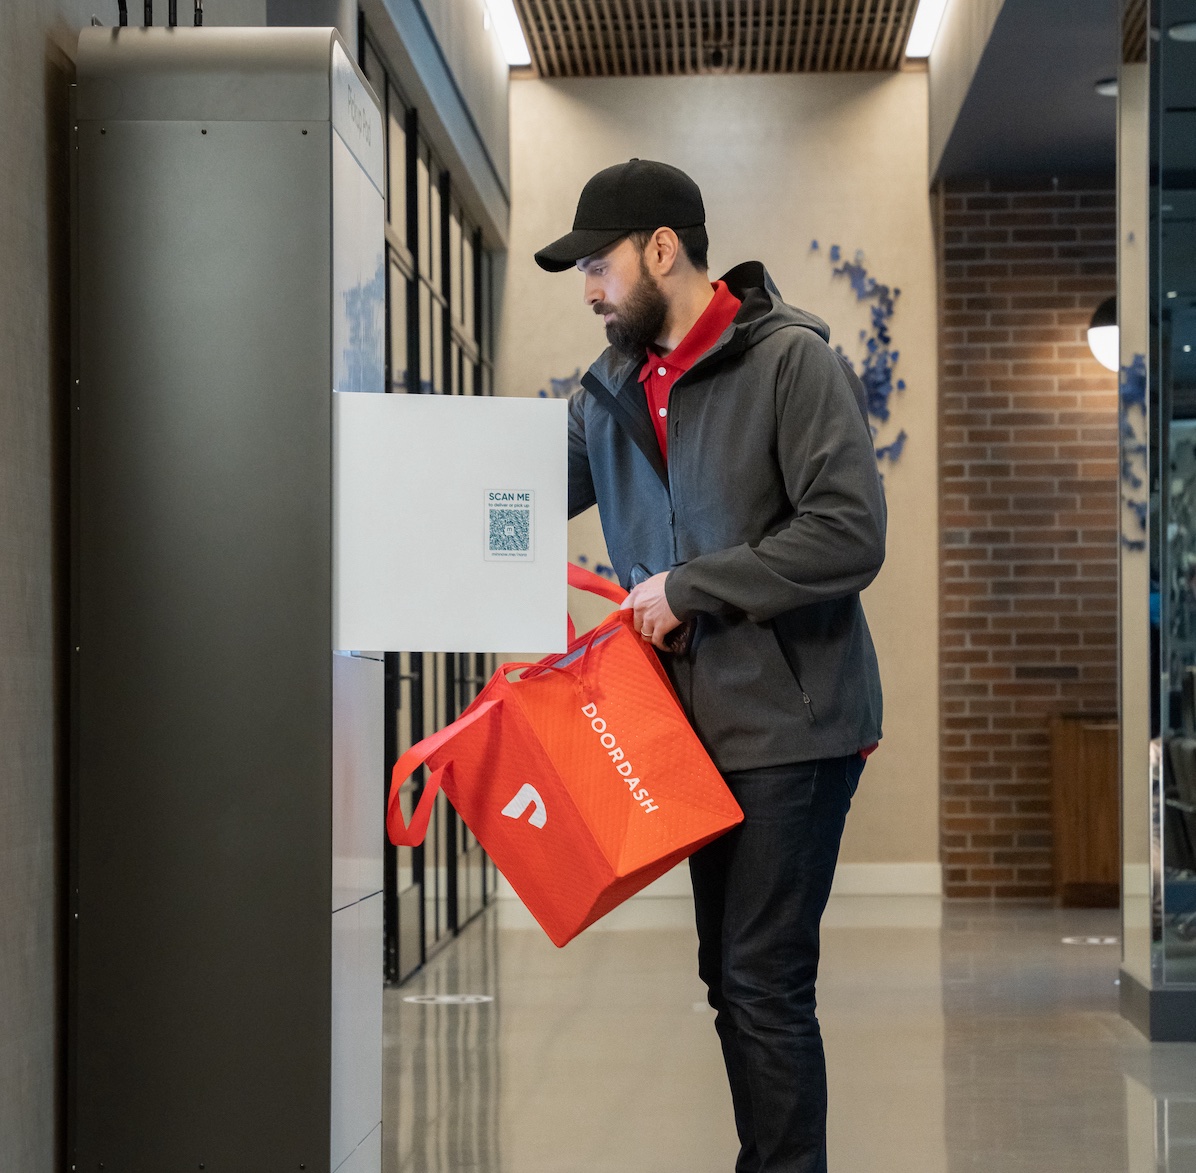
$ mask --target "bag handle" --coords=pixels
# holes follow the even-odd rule
[[[442,788],[445,775],[453,766],[450,762],[432,772],[426,781],[409,823],[404,822],[399,795],[400,787],[413,772],[454,736],[477,721],[502,701],[494,700],[481,703],[441,730],[418,742],[400,756],[393,767],[386,819],[388,836],[396,846],[418,847],[424,841],[436,796]],[[570,562],[567,568],[568,585],[620,604],[628,595],[619,584]],[[575,674],[567,669],[540,663],[505,665],[505,669],[534,668],[544,671],[558,671],[575,679]],[[583,668],[598,628],[591,635],[582,659]],[[576,636],[573,621],[568,618],[569,642],[574,643]]]
[[[529,680],[548,672],[556,672],[569,677],[580,691],[590,655],[596,642],[621,624],[630,625],[630,618],[615,610],[580,639],[575,636],[571,618],[569,622],[570,635],[569,646],[571,655],[579,647],[583,649],[580,659],[574,664],[567,666],[554,662],[511,662],[503,665],[504,674],[520,671],[520,680]]]
[[[585,592],[593,594],[619,604],[625,600],[628,594],[619,584],[572,563],[568,563],[567,572],[568,585]],[[576,630],[571,615],[567,618],[568,630],[568,641],[571,645],[576,640]]]
[[[629,594],[617,583],[573,563],[569,563],[567,570],[568,585],[583,591],[603,597],[620,604]]]
[[[498,699],[481,703],[441,730],[418,742],[400,756],[393,767],[386,819],[387,831],[391,841],[397,846],[415,847],[423,843],[437,793],[441,790],[445,774],[453,767],[451,762],[433,771],[425,783],[423,791],[408,823],[404,822],[399,795],[401,786],[414,771],[455,735],[473,724],[502,702]]]

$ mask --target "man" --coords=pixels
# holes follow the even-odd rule
[[[716,1015],[741,1146],[736,1173],[812,1173],[826,1170],[826,1075],[815,1001],[820,919],[828,897],[845,817],[869,751],[881,738],[881,696],[876,658],[859,597],[884,561],[885,508],[861,387],[846,361],[830,348],[825,323],[784,303],[762,264],[742,263],[712,285],[707,274],[705,216],[700,191],[686,174],[665,164],[635,159],[596,174],[582,190],[572,232],[535,254],[539,266],[555,273],[576,266],[585,276],[585,303],[602,317],[611,346],[594,363],[570,404],[569,515],[597,503],[611,560],[629,595],[635,629],[659,649],[690,720],[744,811],[746,821],[690,859],[699,939],[699,970]],[[676,634],[693,623],[682,645]]]

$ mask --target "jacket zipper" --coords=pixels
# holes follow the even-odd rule
[[[671,561],[673,566],[678,565],[678,557],[676,527],[676,512],[672,484],[672,472],[673,462],[670,455],[666,455],[665,459],[667,483],[666,487],[669,499],[669,516]],[[670,388],[667,404],[667,415],[666,428],[668,436],[668,453],[673,454],[677,434],[673,418],[673,393],[676,383]]]
[[[799,691],[806,716],[811,725],[816,723],[811,700],[801,681],[797,665],[791,651],[785,643],[778,625],[775,619],[771,625],[778,648],[793,679]]]

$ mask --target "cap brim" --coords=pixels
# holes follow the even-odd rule
[[[543,269],[549,272],[561,272],[574,266],[578,261],[601,251],[626,236],[629,230],[588,230],[582,229],[573,231],[542,249],[535,254],[535,262]]]

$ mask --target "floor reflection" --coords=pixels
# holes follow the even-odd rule
[[[834,901],[825,922],[820,1008],[828,1049],[830,1166],[833,1173],[1196,1173],[1196,1045],[1150,1045],[1117,1014],[1116,913],[941,904],[930,900],[841,897]],[[736,1146],[712,1019],[694,972],[695,943],[686,902],[673,898],[654,908],[641,907],[559,950],[511,909],[490,911],[403,989],[386,993],[384,1173],[732,1173]],[[442,1006],[403,999],[428,994],[491,995],[492,1003]]]
[[[503,1050],[498,972],[499,933],[495,917],[483,916],[433,960],[417,978],[399,989],[385,991],[383,1173],[474,1170],[498,1173],[502,1168],[497,1117],[501,1102],[500,1067]],[[494,1001],[456,1004],[405,1000],[432,995],[487,995]]]
[[[1137,1033],[1118,1016],[1116,984],[1119,962],[1117,912],[1023,908],[976,908],[948,906],[943,928],[942,996],[945,1024],[946,1135],[950,1170],[1121,1173],[1127,1169],[1126,1111],[1118,1055],[1137,1046]]]

